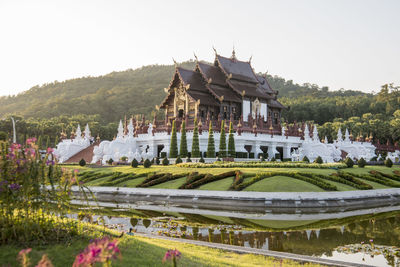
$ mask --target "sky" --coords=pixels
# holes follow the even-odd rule
[[[267,72],[301,84],[306,83],[328,86],[332,90],[347,89],[378,92],[382,84],[389,83],[400,85],[400,1],[378,0],[330,0],[230,1],[176,1],[70,0],[66,1],[48,0],[25,1],[13,0],[0,0],[0,95],[15,95],[36,85],[86,76],[96,76],[151,64],[173,64],[172,58],[179,62],[194,58],[193,53],[200,59],[212,62],[214,58],[213,46],[220,55],[230,56],[234,45],[238,60],[248,60],[252,55],[252,64],[256,72]]]

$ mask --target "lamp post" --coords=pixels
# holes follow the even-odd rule
[[[16,122],[12,116],[11,118],[13,125],[13,143],[16,143],[16,129],[15,124]]]

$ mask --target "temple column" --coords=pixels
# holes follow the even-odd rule
[[[271,143],[268,147],[268,159],[273,159],[271,158],[275,157],[275,153],[277,153],[276,147],[276,143],[272,142],[274,143]]]
[[[290,144],[288,144],[284,146],[283,149],[283,159],[291,158],[291,148]]]
[[[260,147],[262,145],[258,142],[255,142],[255,145],[253,147],[253,151],[252,151],[255,155],[256,160],[258,158],[259,158],[258,156],[260,153],[263,154],[263,152]]]

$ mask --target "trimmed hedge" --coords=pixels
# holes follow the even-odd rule
[[[147,182],[148,183],[142,183],[137,186],[138,187],[148,187],[153,186],[159,184],[177,179],[184,177],[188,175],[187,173],[173,175],[170,173],[166,173],[161,177],[157,178]]]
[[[354,174],[351,174],[343,172],[338,172],[337,175],[342,178],[358,185],[357,189],[366,190],[372,189],[374,188],[370,185],[354,177],[356,177],[360,178],[360,177]]]
[[[354,165],[354,161],[350,158],[346,158],[345,161],[344,161],[348,168],[352,168]]]
[[[207,174],[202,178],[197,180],[192,183],[186,185],[185,188],[186,189],[194,189],[200,187],[201,185],[216,181],[230,177],[235,176],[236,172],[237,171],[231,171],[217,175]]]
[[[114,186],[120,183],[124,182],[138,178],[140,178],[146,176],[146,174],[145,173],[139,174],[130,173],[129,175],[123,177],[110,181],[101,183],[100,185],[103,186]]]
[[[388,174],[373,170],[372,169],[369,173],[373,176],[378,177],[376,178],[382,177],[382,176],[393,180],[396,181],[400,182],[400,176],[395,174],[399,171],[394,171],[394,175]]]
[[[179,189],[188,189],[187,186],[192,183],[205,177],[207,175],[205,174],[200,174],[197,172],[191,172],[193,173],[189,174],[187,178],[185,183],[180,186]]]
[[[336,169],[342,169],[348,167],[343,163],[326,163],[320,164],[314,163],[292,162],[260,162],[255,162],[215,162],[210,164],[198,163],[187,163],[179,164],[178,167],[191,168],[308,168],[329,169],[329,168]]]

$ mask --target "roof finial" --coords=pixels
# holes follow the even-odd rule
[[[217,51],[213,45],[212,47],[214,51],[216,56],[218,55]]]
[[[194,53],[196,52],[193,52],[196,62],[198,62],[198,58],[196,54]]]
[[[230,57],[234,60],[236,60],[235,48],[233,44],[232,57]]]
[[[172,56],[172,59],[174,63],[175,67],[179,66],[178,65],[178,64],[174,58]]]
[[[251,64],[252,56],[252,54],[249,59],[249,63]]]

